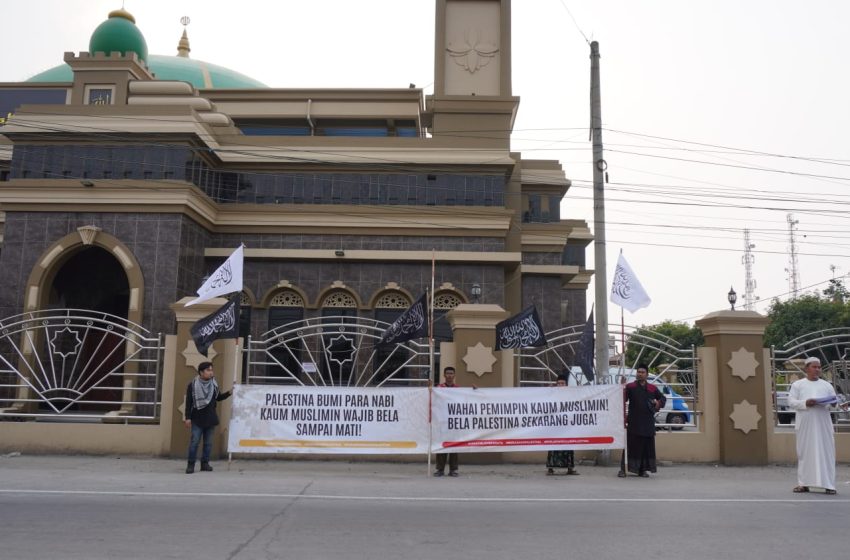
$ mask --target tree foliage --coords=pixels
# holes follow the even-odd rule
[[[681,349],[686,349],[692,346],[698,347],[704,345],[704,338],[701,330],[697,327],[674,321],[667,320],[655,325],[643,325],[634,331],[630,337],[631,343],[627,345],[626,356],[626,361],[629,366],[637,365],[637,361],[650,364],[650,370],[657,370],[658,365],[671,362],[669,357],[659,356],[659,351],[645,347],[641,344],[645,342],[651,345],[658,345],[652,341],[666,341],[665,337],[671,339],[670,344]]]
[[[850,327],[850,301],[847,296],[847,291],[840,279],[833,279],[823,293],[806,294],[787,301],[773,300],[767,314],[772,321],[765,331],[764,340],[765,346],[783,347],[790,341],[804,334],[826,329],[842,327]]]

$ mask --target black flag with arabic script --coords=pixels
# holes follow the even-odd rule
[[[576,355],[576,365],[578,365],[588,381],[592,382],[594,378],[593,360],[594,356],[594,321],[593,308],[591,311],[586,322],[580,338],[578,348]]]
[[[501,322],[496,325],[496,350],[511,349],[515,348],[545,346],[547,342],[544,331],[535,307],[531,306],[520,313]]]
[[[210,345],[217,339],[238,338],[239,322],[239,303],[240,295],[236,295],[220,308],[211,314],[201,319],[191,327],[190,332],[199,353],[206,356]]]
[[[383,334],[377,345],[383,346],[405,342],[414,339],[424,337],[428,335],[427,313],[427,305],[426,294],[423,293],[421,297],[415,302],[391,324]]]

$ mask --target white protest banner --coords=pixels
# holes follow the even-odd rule
[[[432,452],[534,451],[556,449],[622,449],[625,444],[622,385],[594,385],[577,387],[513,388],[472,389],[462,388],[434,388],[432,398]]]
[[[232,453],[313,453],[377,454],[424,454],[428,452],[428,390],[424,388],[362,388],[262,385],[236,385],[234,389],[231,419],[229,427],[228,451]]]

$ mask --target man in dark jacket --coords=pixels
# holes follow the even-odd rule
[[[626,385],[624,391],[624,401],[627,405],[627,470],[642,477],[648,477],[648,472],[656,473],[655,432],[655,414],[666,404],[666,398],[657,387],[647,381],[648,373],[647,366],[639,365],[636,370],[636,380]],[[626,457],[624,457],[618,477],[626,477]]]
[[[436,469],[433,474],[436,478],[444,476],[447,459],[449,464],[449,476],[454,477],[458,477],[458,466],[459,462],[457,453],[436,453],[437,461]],[[439,384],[438,387],[443,388],[453,388],[458,386],[455,382],[455,377],[456,373],[454,367],[449,366],[444,368],[443,374],[444,376],[444,383]]]
[[[198,365],[198,376],[188,384],[185,403],[185,425],[191,429],[191,436],[188,452],[188,463],[185,474],[190,474],[194,472],[198,446],[203,436],[203,447],[201,461],[201,471],[212,471],[209,461],[212,448],[214,428],[220,423],[215,409],[217,402],[229,398],[232,392],[220,393],[219,388],[215,380],[212,363],[204,361]]]

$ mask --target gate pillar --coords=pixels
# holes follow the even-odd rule
[[[763,465],[768,463],[768,422],[772,417],[767,388],[770,374],[770,361],[768,352],[763,346],[763,333],[770,320],[766,317],[752,311],[718,311],[709,314],[695,322],[704,334],[706,347],[714,350],[717,359],[701,365],[707,367],[716,366],[716,375],[701,375],[701,379],[716,379],[718,400],[720,461],[726,465]],[[707,407],[714,403],[705,402]]]
[[[514,386],[513,351],[495,351],[495,325],[506,318],[510,314],[498,305],[486,304],[460,304],[446,314],[453,332],[453,349],[446,353],[441,363],[442,368],[451,365],[456,369],[457,383],[462,386],[497,387]],[[448,356],[454,356],[453,363],[447,360]],[[441,346],[441,355],[445,346],[444,342]]]
[[[204,361],[212,361],[215,374],[215,378],[222,393],[232,389],[234,380],[241,378],[240,347],[234,339],[218,340],[209,348],[207,358],[198,353],[190,333],[191,326],[200,319],[212,313],[225,304],[228,300],[221,298],[216,298],[187,307],[183,305],[194,298],[186,297],[170,306],[176,315],[177,329],[174,362],[174,397],[172,410],[162,410],[162,416],[171,415],[171,436],[170,455],[174,457],[186,457],[191,431],[185,427],[183,419],[186,392],[188,384],[197,374],[197,366]],[[219,458],[226,448],[227,430],[230,417],[230,408],[229,401],[224,401],[217,406],[220,425],[217,429],[212,455]]]
[[[453,332],[453,343],[441,343],[441,367],[454,366],[456,371],[456,383],[464,387],[512,387],[516,384],[513,365],[514,357],[514,350],[495,351],[496,334],[495,329],[497,323],[507,318],[510,314],[500,306],[489,304],[460,304],[447,313],[446,317],[450,324]],[[505,461],[505,453],[474,453],[474,458],[463,459],[480,464],[498,464]]]

